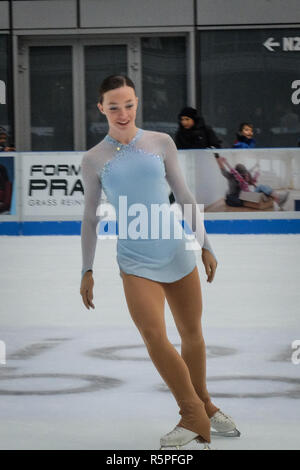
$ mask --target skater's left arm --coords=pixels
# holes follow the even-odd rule
[[[202,260],[205,267],[208,282],[212,282],[214,277],[217,265],[217,261],[206,232],[203,220],[203,215],[201,212],[193,195],[187,186],[178,160],[177,149],[173,141],[170,136],[165,135],[164,149],[165,159],[164,159],[166,174],[166,178],[174,194],[176,202],[179,204],[183,212],[184,219],[187,221],[202,249]],[[184,205],[188,205],[186,209]]]

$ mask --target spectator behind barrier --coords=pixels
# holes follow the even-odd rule
[[[5,129],[1,127],[0,130],[0,152],[4,151],[11,152],[9,151],[14,151],[16,150],[13,144],[9,145],[7,141],[8,140],[8,136],[6,131]]]
[[[178,149],[193,149],[216,148],[221,148],[221,142],[216,135],[211,127],[206,124],[203,117],[198,114],[196,109],[189,107],[184,107],[178,115],[179,127],[175,136],[175,142]]]
[[[256,146],[256,142],[254,138],[253,137],[254,132],[253,128],[253,124],[246,122],[242,122],[239,127],[239,130],[237,134],[236,133],[237,139],[232,146],[235,148],[255,148]]]
[[[191,107],[184,107],[178,115],[179,127],[175,136],[175,143],[178,149],[194,149],[217,148],[221,148],[221,142],[216,135],[211,127],[206,124],[204,118],[197,113],[197,110]],[[169,198],[171,205],[175,200],[173,193],[170,193]]]

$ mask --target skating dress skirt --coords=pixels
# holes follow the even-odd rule
[[[135,140],[127,145],[121,145],[107,134],[105,140],[115,146],[116,152],[112,159],[106,162],[100,174],[102,186],[108,200],[114,207],[118,224],[117,261],[121,272],[138,276],[162,282],[173,282],[190,273],[196,265],[196,257],[193,251],[186,249],[190,242],[185,233],[180,222],[171,208],[169,201],[168,190],[166,183],[164,161],[161,155],[146,151],[134,145],[140,135],[141,130],[139,130]]]

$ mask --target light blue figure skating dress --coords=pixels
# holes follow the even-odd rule
[[[179,220],[169,202],[167,180],[174,194],[176,202],[183,209],[185,204],[191,204],[197,210],[196,201],[186,185],[179,165],[176,146],[170,136],[166,134],[139,129],[129,144],[122,144],[108,135],[98,144],[84,154],[82,162],[82,176],[84,185],[85,205],[81,233],[83,265],[82,275],[93,267],[97,238],[97,226],[100,219],[99,210],[102,189],[105,194],[108,202],[114,207],[119,231],[117,245],[117,261],[121,272],[127,273],[161,282],[173,282],[189,274],[197,264],[194,250],[190,249],[191,240],[185,233]],[[198,242],[213,253],[203,225],[202,233],[195,231]],[[193,228],[193,219],[187,221]]]

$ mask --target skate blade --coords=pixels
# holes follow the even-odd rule
[[[234,431],[225,432],[211,431],[211,435],[215,436],[230,437],[240,437],[241,435],[240,431],[237,429],[232,430]]]
[[[179,449],[183,446],[162,446],[161,445],[160,450],[181,450]]]
[[[189,450],[198,450],[196,451],[203,450],[216,450],[215,448],[213,449],[210,446],[206,445],[204,445],[200,450],[197,446],[193,446],[189,445],[190,443],[183,446],[175,446],[170,447],[164,446],[166,447],[162,447],[159,449],[163,451],[172,450],[182,450],[180,451]]]

